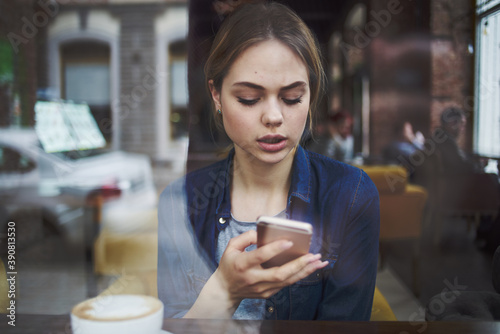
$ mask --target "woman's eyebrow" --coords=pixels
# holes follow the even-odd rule
[[[305,82],[301,81],[297,81],[280,89],[282,91],[290,90],[296,88],[300,87],[301,88],[305,87],[307,84]]]
[[[253,89],[260,90],[264,90],[266,89],[262,86],[249,82],[237,82],[232,85],[234,86],[240,86],[247,87]],[[303,81],[298,81],[291,84],[281,88],[280,91],[284,91],[293,89],[299,87],[305,87],[307,84]]]
[[[234,86],[240,86],[247,87],[253,89],[260,90],[264,90],[266,89],[262,86],[249,82],[237,82],[232,85]]]

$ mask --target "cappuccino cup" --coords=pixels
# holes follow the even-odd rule
[[[134,334],[139,333],[156,334],[161,333],[163,318],[163,305],[161,301],[153,297],[141,295],[109,295],[105,296],[100,296],[86,300],[74,306],[71,312],[71,323],[73,334]]]

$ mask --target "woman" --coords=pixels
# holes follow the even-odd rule
[[[378,193],[368,176],[358,169],[304,150],[298,143],[320,95],[323,72],[317,45],[310,31],[297,15],[283,5],[271,3],[243,6],[225,20],[216,36],[205,69],[209,90],[214,103],[214,115],[234,144],[234,148],[225,160],[189,174],[165,189],[159,204],[159,236],[158,293],[165,306],[165,317],[268,319],[326,319],[369,320],[375,283],[378,251],[379,211]],[[255,221],[259,215],[279,216],[311,223],[314,229],[310,253],[279,267],[265,269],[260,265],[291,246],[290,242],[281,240],[256,249]]]

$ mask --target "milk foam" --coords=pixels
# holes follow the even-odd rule
[[[148,313],[152,310],[152,306],[147,304],[145,298],[128,296],[125,301],[124,298],[115,298],[120,296],[115,296],[113,297],[109,297],[108,300],[98,299],[93,302],[91,308],[85,312],[89,316],[96,319],[107,319],[132,317],[136,317]]]
[[[136,318],[146,316],[154,313],[162,307],[161,302],[151,297],[136,295],[109,295],[111,296],[98,297],[82,302],[73,309],[72,313],[81,318],[105,321],[112,320],[122,320]]]

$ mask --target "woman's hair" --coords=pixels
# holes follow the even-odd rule
[[[205,65],[205,74],[207,82],[213,80],[214,88],[220,92],[222,83],[230,68],[238,56],[251,46],[261,42],[274,39],[288,46],[303,62],[307,67],[311,97],[309,115],[310,121],[312,111],[316,110],[324,84],[324,71],[317,41],[311,31],[298,15],[286,6],[278,3],[260,3],[243,5],[225,19],[214,39],[208,60]],[[222,121],[213,110],[217,126],[222,128]]]
[[[440,120],[441,126],[453,125],[461,121],[466,116],[465,112],[461,109],[457,107],[452,106],[445,109],[443,111],[440,116]]]

